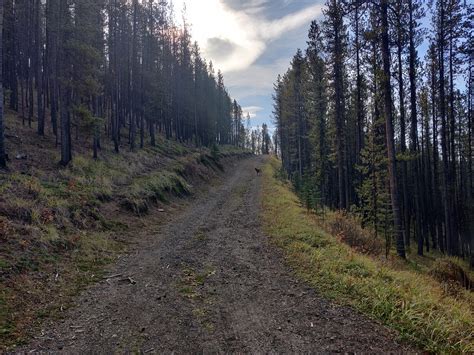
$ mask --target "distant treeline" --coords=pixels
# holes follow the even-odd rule
[[[94,157],[98,156],[103,136],[111,139],[117,152],[123,144],[128,144],[130,149],[156,144],[156,131],[170,139],[208,146],[215,144],[244,145],[246,137],[242,121],[242,110],[236,101],[231,99],[225,87],[221,72],[216,72],[211,62],[207,63],[202,57],[197,43],[193,43],[186,20],[182,25],[175,24],[172,6],[167,1],[83,0],[1,0],[0,5],[3,23],[3,84],[7,106],[21,115],[24,124],[32,125],[36,123],[37,134],[44,135],[51,131],[56,137],[61,150],[61,163],[66,166],[73,157],[72,129],[85,135],[93,142]],[[3,115],[0,120],[0,167],[6,164]]]
[[[323,20],[312,23],[306,53],[298,50],[287,73],[279,78],[275,86],[274,112],[278,133],[277,145],[284,169],[309,207],[327,206],[357,212],[366,226],[372,226],[376,234],[394,236],[399,256],[404,257],[412,239],[416,241],[418,254],[422,255],[424,250],[437,249],[450,255],[474,257],[474,239],[472,111],[474,80],[473,5],[461,0],[438,0],[427,2],[419,0],[327,0]],[[418,54],[424,39],[429,48],[423,58]],[[430,28],[421,28],[422,20],[430,18]]]

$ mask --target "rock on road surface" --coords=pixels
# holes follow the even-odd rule
[[[136,252],[124,257],[109,270],[110,275],[119,274],[124,276],[109,279],[92,286],[79,297],[64,320],[43,325],[43,334],[30,343],[25,351],[47,351],[67,353],[104,353],[127,352],[155,353],[172,352],[180,353],[265,352],[358,352],[403,351],[403,347],[395,341],[388,330],[349,308],[336,306],[325,300],[296,278],[284,262],[282,255],[260,231],[259,221],[260,195],[262,178],[256,176],[254,168],[263,164],[262,158],[254,158],[241,161],[229,168],[222,183],[203,196],[198,197],[181,213],[173,217],[171,222],[156,228],[156,234],[142,241]]]

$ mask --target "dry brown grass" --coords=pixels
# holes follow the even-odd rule
[[[369,230],[361,228],[361,222],[355,217],[345,212],[337,211],[329,213],[324,224],[329,233],[351,247],[356,251],[365,254],[373,255],[377,256],[382,254],[385,248],[384,241],[377,237]]]
[[[455,292],[455,288],[462,288],[471,291],[474,289],[474,283],[469,271],[467,271],[464,265],[460,265],[459,261],[453,258],[445,258],[436,260],[430,268],[429,274],[439,282],[447,285],[446,289],[451,290],[451,293]]]

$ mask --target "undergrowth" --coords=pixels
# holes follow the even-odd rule
[[[289,263],[296,269],[299,276],[306,280],[323,295],[341,304],[352,306],[373,318],[398,331],[402,340],[407,341],[419,348],[429,352],[474,352],[474,298],[473,293],[459,286],[455,292],[428,271],[434,267],[435,260],[418,264],[416,259],[406,263],[395,259],[386,260],[358,252],[338,238],[326,232],[327,220],[330,216],[325,216],[326,222],[306,210],[292,191],[289,184],[274,177],[279,168],[279,161],[273,160],[264,168],[263,217],[266,231],[285,252]]]

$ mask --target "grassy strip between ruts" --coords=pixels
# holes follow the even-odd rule
[[[265,231],[285,252],[288,261],[295,269],[298,275],[307,281],[324,296],[340,304],[349,305],[399,332],[401,338],[426,351],[447,353],[464,352],[474,352],[474,307],[470,301],[471,295],[461,297],[450,295],[441,284],[428,275],[408,268],[404,270],[392,268],[390,264],[359,254],[346,245],[324,231],[316,216],[307,212],[291,189],[289,183],[282,182],[276,177],[281,164],[273,158],[264,168],[263,212]]]

